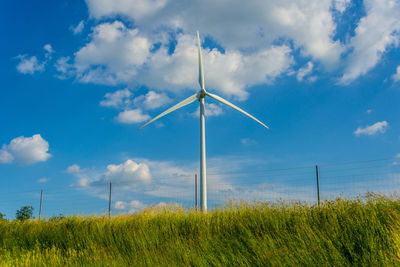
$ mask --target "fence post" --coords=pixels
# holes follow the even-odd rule
[[[198,197],[197,196],[197,174],[195,174],[195,210],[197,211],[198,204],[197,201]]]
[[[38,218],[40,222],[41,214],[42,207],[43,193],[43,189],[41,189],[40,201],[39,214]]]
[[[111,209],[112,193],[112,183],[110,180],[109,189],[109,203],[108,216],[110,219],[111,213]]]
[[[320,205],[320,193],[319,178],[319,168],[317,164],[316,167],[316,174],[317,190],[318,206]]]

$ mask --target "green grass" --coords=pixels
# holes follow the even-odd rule
[[[349,200],[339,199],[324,203],[319,207],[296,203],[261,203],[233,205],[204,214],[177,209],[171,210],[148,209],[136,215],[126,216],[116,216],[110,219],[103,217],[69,217],[54,221],[0,221],[0,266],[7,266],[182,266],[359,266],[387,266],[400,265],[400,200],[374,196],[367,199]]]

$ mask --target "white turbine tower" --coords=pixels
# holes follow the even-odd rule
[[[226,100],[216,95],[210,93],[205,90],[204,77],[201,48],[199,33],[197,31],[198,47],[199,73],[199,77],[200,91],[197,93],[168,109],[162,113],[152,119],[143,125],[138,129],[140,129],[160,118],[170,113],[195,101],[195,100],[199,100],[200,104],[200,205],[203,212],[207,212],[207,190],[206,167],[205,137],[205,114],[204,99],[206,95],[238,111],[249,117],[259,123],[263,126],[268,129],[266,125],[253,116]]]

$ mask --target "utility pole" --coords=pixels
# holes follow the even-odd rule
[[[108,216],[110,219],[111,213],[111,208],[112,192],[112,183],[110,180],[109,189],[109,203]]]
[[[197,184],[197,174],[195,174],[195,210],[197,211],[198,204],[197,202],[198,198],[197,193],[197,187],[198,189]]]
[[[319,168],[317,164],[316,166],[316,177],[317,187],[317,191],[318,207],[320,204],[320,193],[319,178]]]
[[[43,193],[43,189],[41,189],[40,201],[39,214],[38,218],[40,222],[41,214],[42,207]]]

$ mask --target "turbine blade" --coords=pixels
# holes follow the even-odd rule
[[[238,111],[251,118],[262,125],[263,126],[268,129],[269,129],[266,125],[256,118],[245,111],[234,105],[228,101],[224,99],[223,98],[216,95],[212,94],[208,92],[206,92],[206,95],[228,106]]]
[[[170,108],[163,112],[146,123],[139,128],[139,130],[147,125],[164,116],[174,111],[191,103],[195,101],[198,97],[198,93],[184,100]]]
[[[199,83],[202,91],[203,90],[205,89],[204,80],[204,76],[202,60],[201,42],[200,41],[199,32],[197,31],[198,46],[198,50],[199,68]]]

